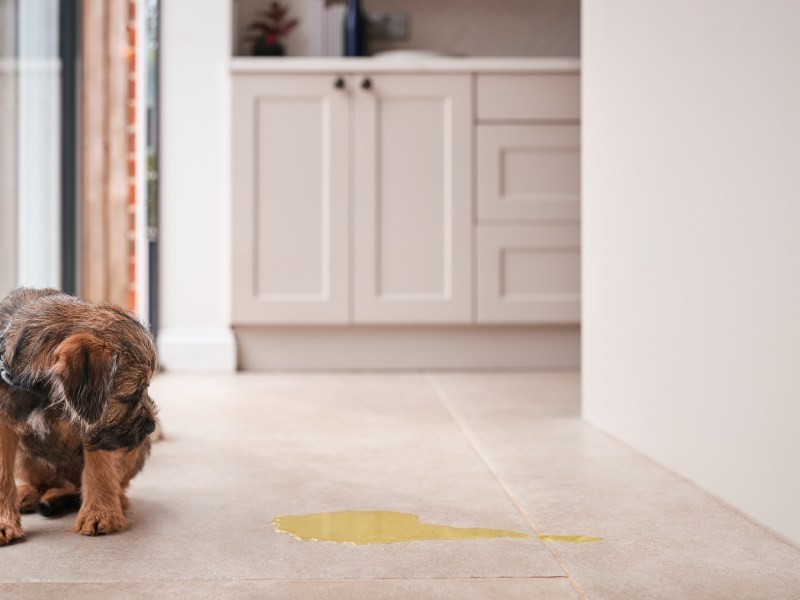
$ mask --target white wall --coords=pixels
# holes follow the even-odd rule
[[[800,542],[800,208],[800,3],[795,0],[605,0],[583,2],[584,300],[584,411],[586,418],[791,539]]]
[[[230,248],[229,115],[230,0],[204,0],[201,11],[194,0],[171,0],[161,3],[161,119],[160,255],[159,298],[161,314],[159,333],[160,363],[168,370],[231,370],[235,369],[235,344],[229,325],[230,264],[229,253]]]

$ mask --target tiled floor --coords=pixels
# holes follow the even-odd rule
[[[0,598],[472,598],[800,598],[800,552],[680,479],[579,420],[579,376],[575,373],[459,374],[245,375],[208,377],[161,375],[153,383],[151,394],[159,402],[166,439],[156,445],[147,468],[131,485],[130,529],[114,536],[87,539],[68,532],[72,516],[51,520],[33,514],[22,518],[28,537],[24,542],[0,549]],[[344,510],[390,510],[418,514],[423,522],[462,527],[484,527],[538,533],[601,535],[601,542],[577,544],[514,539],[415,542],[387,545],[354,546],[325,542],[303,542],[274,531],[270,521],[274,516]]]

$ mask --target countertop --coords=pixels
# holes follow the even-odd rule
[[[448,73],[468,73],[472,72],[491,73],[578,73],[580,69],[580,59],[571,57],[509,58],[446,57],[404,58],[374,57],[356,58],[322,57],[235,57],[230,60],[230,71],[237,74],[264,73],[411,73],[427,72]]]

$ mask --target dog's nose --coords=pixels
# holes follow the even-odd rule
[[[145,425],[145,431],[147,435],[151,434],[155,431],[156,427],[155,421],[151,420],[148,420]]]

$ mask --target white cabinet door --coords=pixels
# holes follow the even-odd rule
[[[350,108],[347,90],[335,87],[336,77],[328,75],[236,75],[233,79],[233,233],[233,320],[235,324],[298,323],[346,323],[349,319],[349,246]]]
[[[580,319],[580,227],[576,225],[543,225],[479,225],[477,229],[478,261],[478,299],[477,314],[479,323],[578,323]]]
[[[358,323],[466,323],[471,321],[471,162],[472,136],[471,87],[469,75],[413,75],[384,74],[366,77],[354,76],[350,79],[354,111],[354,258],[354,321]]]
[[[580,127],[571,125],[518,125],[481,125],[477,127],[477,190],[479,219],[507,221],[524,220],[580,220]]]

